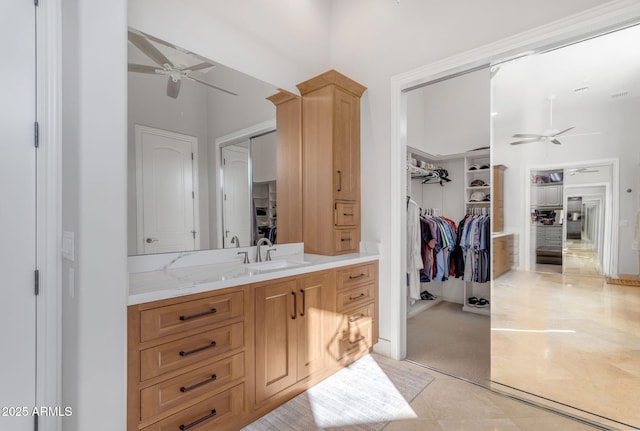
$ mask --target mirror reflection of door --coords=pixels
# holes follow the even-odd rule
[[[221,149],[222,161],[222,178],[223,242],[223,248],[241,246],[251,246],[251,223],[249,163],[249,140],[239,144],[226,146]]]
[[[138,247],[139,253],[143,254],[191,250],[199,248],[196,222],[194,217],[197,212],[197,197],[193,186],[194,165],[197,161],[197,139],[190,136],[142,126],[136,126],[137,180]]]
[[[602,275],[602,249],[604,225],[602,214],[605,198],[605,187],[592,187],[594,193],[575,196],[568,195],[567,204],[565,244],[563,250],[564,255],[563,259],[564,263],[563,272],[567,274],[592,275]]]

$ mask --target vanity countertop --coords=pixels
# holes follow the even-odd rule
[[[267,262],[244,264],[237,262],[223,262],[141,272],[129,272],[129,294],[128,305],[134,305],[154,301],[263,281],[329,269],[377,260],[380,256],[376,253],[363,252],[336,256],[326,256],[310,254],[302,254],[290,255]]]

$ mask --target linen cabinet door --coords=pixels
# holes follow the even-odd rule
[[[298,340],[297,381],[321,370],[324,365],[324,350],[325,346],[323,326],[324,314],[324,305],[323,301],[324,291],[327,287],[330,278],[328,273],[320,273],[312,276],[299,279],[297,285],[299,295],[298,302],[298,320],[297,324]]]
[[[335,199],[353,201],[359,200],[360,180],[360,132],[359,128],[360,110],[360,99],[335,88],[334,113],[334,140],[333,144],[334,150],[334,195]]]
[[[297,327],[298,311],[296,302],[298,296],[296,280],[259,286],[255,290],[255,354],[256,402],[260,403],[277,393],[296,383],[297,345]]]

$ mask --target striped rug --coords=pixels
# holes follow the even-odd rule
[[[320,430],[343,431],[379,431],[389,422],[395,419],[416,417],[408,404],[433,381],[433,377],[423,369],[407,362],[394,360],[375,354],[371,354],[364,357],[244,428],[242,431],[309,431]]]
[[[611,284],[617,285],[628,286],[640,287],[640,279],[622,278],[611,278],[607,277],[606,279],[606,283]]]

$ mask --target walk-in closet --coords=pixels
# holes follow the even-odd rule
[[[489,147],[489,70],[481,70],[426,85],[407,93],[407,153],[406,157],[407,221],[406,238],[407,260],[407,359],[465,379],[486,384],[490,378],[491,249],[491,224],[492,184],[495,175],[501,173],[491,165]]]

